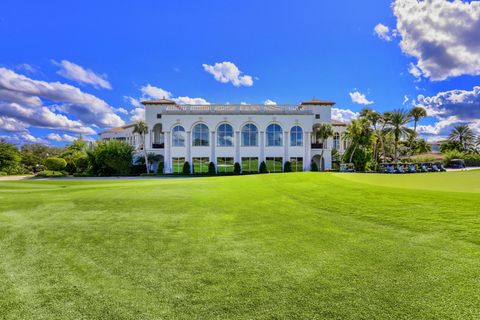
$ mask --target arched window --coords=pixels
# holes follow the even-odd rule
[[[242,146],[258,146],[258,131],[257,127],[253,124],[246,124],[242,129]]]
[[[333,147],[335,150],[339,150],[340,148],[340,135],[337,131],[334,135],[333,142]]]
[[[208,127],[204,124],[198,124],[193,128],[192,135],[192,145],[195,146],[209,146],[209,132]]]
[[[267,127],[266,131],[267,139],[267,146],[282,146],[283,142],[283,137],[282,128],[277,124],[272,124]]]
[[[185,129],[181,126],[175,126],[172,131],[172,146],[175,147],[184,147],[185,145]]]
[[[217,146],[222,146],[220,147],[229,146],[233,146],[233,129],[231,125],[229,124],[222,124],[218,127],[217,132]]]
[[[290,145],[293,146],[302,146],[303,144],[303,132],[302,128],[298,126],[293,126],[290,133]]]

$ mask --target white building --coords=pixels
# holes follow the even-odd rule
[[[243,172],[258,172],[260,162],[265,161],[270,172],[281,172],[287,160],[291,162],[293,171],[310,171],[311,163],[315,162],[320,170],[329,170],[332,165],[332,148],[336,148],[341,155],[348,145],[342,139],[342,133],[345,129],[345,124],[331,120],[331,109],[335,102],[316,100],[306,101],[298,105],[179,105],[169,99],[142,101],[145,108],[145,119],[149,132],[145,139],[146,151],[160,155],[164,161],[164,173],[180,173],[185,162],[189,163],[194,172],[207,172],[209,162],[213,162],[218,172],[226,173],[233,172],[234,163],[239,162]],[[140,138],[132,133],[133,124],[122,127],[110,129],[99,134],[102,140],[117,139],[128,141],[140,152]],[[333,124],[334,136],[323,143],[315,138],[315,127],[323,123]]]

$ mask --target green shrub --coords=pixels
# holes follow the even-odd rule
[[[117,175],[127,175],[131,173],[132,169],[132,163],[133,147],[124,141],[114,140],[110,140],[112,141],[98,142],[92,150],[87,152],[89,163],[89,170],[92,175],[102,176]]]
[[[157,174],[163,174],[164,172],[164,162],[159,162],[158,165],[157,170]]]
[[[48,170],[44,170],[37,173],[37,177],[61,177],[66,176],[69,174],[66,172]]]
[[[284,172],[292,172],[292,167],[290,161],[286,161],[284,165]]]
[[[420,163],[428,162],[432,162],[436,161],[436,158],[431,156],[416,156],[412,158],[411,157],[411,162]]]
[[[476,154],[468,153],[470,154],[466,154],[464,159],[466,166],[480,166],[480,154]]]
[[[216,170],[215,165],[213,162],[210,162],[208,168],[208,174],[210,175],[214,175],[216,174]]]
[[[187,161],[186,161],[183,166],[182,173],[185,174],[189,174],[191,173],[190,166],[189,162]]]
[[[444,153],[443,162],[446,166],[452,159],[465,159],[466,154],[463,152],[456,150],[449,150]]]
[[[4,171],[0,171],[0,176],[6,176],[9,175],[5,172]]]
[[[60,171],[66,168],[67,164],[66,160],[62,158],[60,158],[50,157],[45,160],[45,165],[48,170],[53,171]]]
[[[312,161],[311,163],[310,170],[314,172],[318,172],[319,170],[317,165],[316,162]]]
[[[234,165],[234,174],[238,174],[237,175],[241,173],[241,165],[237,162],[235,162]]]
[[[263,160],[260,165],[259,172],[259,173],[263,174],[264,173],[269,173],[268,169],[265,162]]]
[[[76,169],[75,173],[82,173],[86,171],[87,171],[89,165],[88,158],[86,155],[82,155],[84,156],[79,157],[74,161]]]

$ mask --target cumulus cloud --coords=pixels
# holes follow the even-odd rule
[[[1,135],[0,138],[5,140],[10,143],[16,144],[33,143],[47,143],[44,139],[36,137],[32,135],[27,131],[23,131],[25,132],[21,132],[7,135]]]
[[[419,132],[427,134],[447,134],[455,124],[468,124],[480,134],[480,86],[476,86],[471,90],[453,90],[440,92],[433,96],[427,96],[419,95],[416,100],[416,105],[420,106],[426,109],[428,116],[435,118],[438,121],[433,125],[419,126]]]
[[[346,123],[350,122],[350,121],[359,117],[359,113],[353,111],[349,109],[333,108],[332,109],[332,119],[335,120]]]
[[[28,124],[25,123],[14,118],[5,116],[0,116],[0,129],[4,131],[15,132],[20,132],[24,131],[28,128]]]
[[[374,27],[374,31],[377,36],[381,39],[387,41],[391,41],[392,39],[392,38],[389,27],[380,23]]]
[[[113,108],[104,101],[90,94],[82,92],[79,88],[66,84],[57,82],[50,82],[34,80],[23,75],[18,74],[6,68],[0,68],[0,101],[13,102],[21,105],[25,108],[38,108],[42,106],[42,101],[46,100],[61,104],[63,112],[76,117],[85,124],[106,127],[119,126],[124,124],[124,121],[115,113]]]
[[[230,62],[222,62],[220,63],[216,63],[213,65],[204,64],[202,65],[205,71],[213,75],[216,80],[222,83],[227,83],[231,82],[235,87],[245,86],[249,87],[253,85],[253,80],[252,76],[248,75],[241,75],[242,72],[239,69],[234,63]]]
[[[402,39],[400,45],[403,52],[417,59],[416,67],[424,76],[436,81],[462,75],[480,75],[480,69],[480,13],[480,2],[476,1],[471,2],[455,0],[456,1],[434,0],[423,1],[413,0],[395,0],[393,4],[393,12],[397,19],[397,30]]]
[[[268,99],[264,101],[264,105],[277,105],[277,104],[276,102],[269,99]]]
[[[374,101],[371,101],[366,98],[365,94],[362,93],[357,90],[358,91],[350,92],[349,94],[353,103],[364,105],[369,105],[374,103]]]
[[[132,106],[137,107],[142,107],[142,105],[140,101],[139,100],[129,96],[124,96],[124,99],[132,105]]]
[[[114,108],[114,110],[118,113],[127,114],[129,113],[128,110],[124,109],[126,108],[120,107],[118,108]]]
[[[188,96],[184,96],[174,97],[172,93],[168,91],[158,87],[153,86],[149,84],[142,87],[141,90],[144,99],[152,98],[155,99],[169,99],[174,101],[178,104],[206,105],[211,104],[203,98],[198,97],[194,98]],[[125,97],[132,105],[138,108],[142,107],[138,99],[130,97]]]
[[[413,76],[418,79],[419,78],[422,76],[422,72],[415,64],[411,63],[410,64],[408,70],[409,73]]]
[[[97,88],[112,89],[111,84],[106,80],[106,76],[97,74],[91,70],[74,63],[66,60],[62,60],[61,62],[54,62],[54,64],[58,65],[61,69],[56,73],[68,79],[76,81],[83,84],[89,84]]]
[[[130,111],[131,116],[130,119],[130,120],[135,122],[143,120],[142,121],[146,120],[145,119],[145,111],[143,107],[137,107]]]
[[[47,139],[54,141],[61,142],[72,142],[77,139],[76,137],[66,134],[61,135],[56,133],[51,133],[47,135]]]

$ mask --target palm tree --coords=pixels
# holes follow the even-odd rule
[[[374,132],[377,138],[380,142],[382,144],[383,144],[383,140],[380,133],[379,134],[377,126],[380,123],[382,119],[382,115],[376,111],[372,110],[368,108],[363,108],[360,113],[360,116],[366,118],[370,123],[373,126]],[[373,146],[373,157],[376,162],[377,160],[377,142],[375,142]]]
[[[368,121],[364,118],[361,118],[350,121],[352,122],[347,126],[346,130],[343,134],[344,138],[351,142],[350,147],[353,148],[350,154],[349,163],[351,163],[356,152],[358,148],[365,144],[369,142],[371,137],[371,130],[369,129],[369,125]]]
[[[381,144],[382,153],[382,157],[385,159],[386,154],[385,153],[385,135],[388,133],[385,128],[386,128],[387,124],[388,124],[391,112],[389,112],[387,111],[380,115],[379,123],[381,124],[381,127],[378,132],[378,136]]]
[[[470,129],[468,125],[457,125],[459,126],[455,126],[448,138],[451,141],[459,141],[462,146],[464,150],[467,150],[470,145],[472,144],[474,137],[473,131]]]
[[[411,132],[406,126],[410,120],[409,113],[402,109],[397,109],[389,114],[388,122],[389,128],[387,128],[387,131],[392,133],[394,137],[394,162],[398,162],[398,144],[402,136],[407,134]]]
[[[320,157],[321,160],[323,157],[325,146],[325,140],[333,136],[334,133],[331,125],[329,124],[320,124],[314,128],[315,136],[317,141],[320,141],[322,145],[322,149]]]
[[[427,113],[425,109],[419,106],[415,107],[414,107],[410,110],[409,115],[414,121],[414,126],[412,138],[410,142],[411,155],[412,153],[413,155],[412,145],[413,147],[413,142],[416,136],[416,131],[419,120],[427,116]]]
[[[148,132],[148,128],[145,122],[143,121],[138,121],[134,126],[133,132],[135,135],[135,133],[139,134],[141,142],[140,146],[138,147],[143,148],[143,150],[147,174],[150,173],[149,168],[149,166],[147,154],[145,143],[145,136]]]

